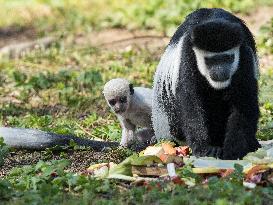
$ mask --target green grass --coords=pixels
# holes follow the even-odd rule
[[[231,176],[231,179],[222,179],[220,180],[215,177],[210,177],[207,185],[202,185],[199,176],[192,174],[189,175],[189,171],[187,167],[180,173],[181,177],[191,179],[196,181],[197,185],[191,188],[184,185],[176,185],[173,183],[167,183],[163,181],[155,183],[151,182],[148,186],[130,186],[130,190],[126,190],[126,188],[122,188],[122,183],[112,180],[103,180],[95,179],[89,176],[80,175],[64,172],[65,167],[69,166],[69,162],[65,160],[56,161],[46,162],[41,161],[35,165],[15,169],[8,175],[6,179],[0,179],[0,198],[4,204],[172,204],[220,204],[224,205],[231,204],[269,204],[273,200],[272,196],[273,192],[272,188],[259,187],[252,190],[248,190],[242,186],[242,176],[240,168]],[[13,198],[12,202],[5,200]]]
[[[2,124],[11,126],[28,127],[32,127],[47,130],[51,130],[62,134],[67,133],[82,135],[86,135],[80,127],[90,131],[92,136],[106,139],[117,140],[120,136],[120,129],[113,115],[109,115],[109,110],[102,95],[102,90],[104,83],[113,78],[122,76],[129,79],[137,85],[147,86],[151,86],[152,78],[157,62],[158,58],[153,59],[145,50],[140,51],[134,50],[119,52],[103,52],[98,50],[90,52],[80,52],[89,48],[77,48],[71,47],[72,53],[64,51],[56,45],[46,51],[35,51],[27,55],[20,60],[8,61],[0,63],[0,72],[3,80],[0,95],[3,100],[9,98],[0,104]],[[79,62],[74,65],[75,55],[76,54]],[[11,93],[15,93],[12,97],[8,97]]]
[[[273,38],[272,40],[273,32],[273,18],[271,18],[271,20],[261,27],[261,37],[260,37],[258,42],[259,44],[259,48],[262,53],[272,54],[273,52]]]
[[[80,1],[64,0],[55,1],[45,0],[30,0],[26,1],[12,0],[0,0],[1,9],[0,16],[0,27],[13,26],[23,28],[33,28],[40,36],[56,34],[58,41],[49,48],[30,52],[19,59],[1,59],[0,64],[0,121],[2,125],[7,126],[34,128],[64,134],[71,134],[91,138],[99,138],[111,140],[119,140],[121,135],[120,126],[115,116],[111,114],[101,93],[104,83],[115,77],[125,77],[136,85],[150,87],[152,83],[152,78],[161,54],[158,50],[148,50],[134,46],[130,49],[117,51],[113,51],[98,47],[69,43],[76,39],[79,34],[85,35],[94,30],[116,27],[130,29],[156,30],[159,35],[163,33],[170,35],[187,14],[198,7],[223,7],[234,12],[246,13],[250,12],[260,5],[272,4],[272,1],[244,0],[211,0],[207,1],[199,0],[172,0],[168,1],[158,0],[139,0],[135,1],[125,0]],[[262,199],[267,205],[272,199],[272,187],[259,187],[252,190],[248,190],[242,186],[242,180],[218,180],[211,178],[209,184],[205,186],[199,183],[196,187],[189,188],[172,184],[162,183],[160,189],[152,184],[153,189],[149,190],[145,187],[132,187],[124,191],[124,183],[111,180],[98,180],[90,177],[64,172],[63,168],[70,165],[68,161],[63,161],[40,162],[35,165],[14,169],[8,176],[0,180],[0,202],[8,204],[180,204],[253,204],[261,204]],[[267,72],[263,72],[259,81],[260,87],[260,106],[261,114],[258,135],[259,139],[273,139],[273,68],[267,68]],[[273,26],[272,22],[265,26],[263,34],[258,45],[258,51],[272,55],[271,39]],[[0,160],[6,153],[7,147],[0,142]]]
[[[103,0],[99,1],[93,0],[86,1],[82,0],[78,1],[70,0],[28,0],[24,1],[16,0],[0,0],[1,9],[0,18],[0,26],[34,27],[40,35],[44,35],[49,32],[66,33],[67,31],[75,33],[85,32],[95,29],[114,27],[123,27],[131,29],[155,29],[170,34],[174,31],[184,17],[193,10],[203,7],[220,7],[235,12],[248,13],[252,11],[259,5],[273,5],[273,0],[209,0],[205,1],[201,0],[148,0],[139,0],[135,1],[127,0]]]

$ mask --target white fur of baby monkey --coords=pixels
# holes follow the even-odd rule
[[[124,118],[129,119],[132,123],[138,127],[145,127],[152,128],[152,123],[151,119],[152,111],[152,99],[153,93],[152,89],[148,88],[140,87],[134,87],[134,93],[131,98],[130,100],[130,104],[128,110],[124,113],[120,115],[124,117]]]
[[[116,115],[121,124],[122,132],[122,138],[120,144],[122,146],[127,147],[129,142],[138,138],[142,139],[139,141],[147,141],[147,139],[151,139],[153,137],[153,133],[151,117],[152,111],[152,101],[153,93],[152,89],[148,88],[140,87],[134,87],[128,80],[121,78],[117,78],[111,80],[105,84],[104,88],[103,93],[109,106]],[[139,137],[135,135],[138,128],[145,128],[151,131],[149,132],[143,132]],[[120,101],[122,97],[124,100]]]
[[[130,84],[128,80],[121,78],[117,78],[109,81],[105,84],[103,91],[104,96],[108,99],[109,99],[116,96],[121,96],[125,94],[123,93],[128,93],[129,91],[129,86]]]

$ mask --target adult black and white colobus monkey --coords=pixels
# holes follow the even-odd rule
[[[259,113],[257,93],[257,78],[258,66],[255,43],[251,33],[242,20],[222,9],[199,9],[187,16],[185,22],[180,25],[173,36],[162,57],[158,66],[154,77],[153,104],[152,116],[156,138],[170,138],[178,141],[185,140],[196,156],[212,156],[225,159],[236,159],[241,158],[249,152],[254,151],[260,146],[256,138],[257,124]]]

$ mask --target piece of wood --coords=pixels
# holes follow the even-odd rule
[[[168,174],[168,172],[166,166],[162,167],[155,167],[139,166],[132,166],[132,171],[133,175],[144,176],[159,176],[163,175]]]

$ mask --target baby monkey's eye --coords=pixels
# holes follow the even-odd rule
[[[109,99],[109,104],[113,106],[116,104],[116,100],[114,99],[110,100]]]
[[[127,97],[121,97],[120,100],[121,103],[126,103],[127,101]]]

